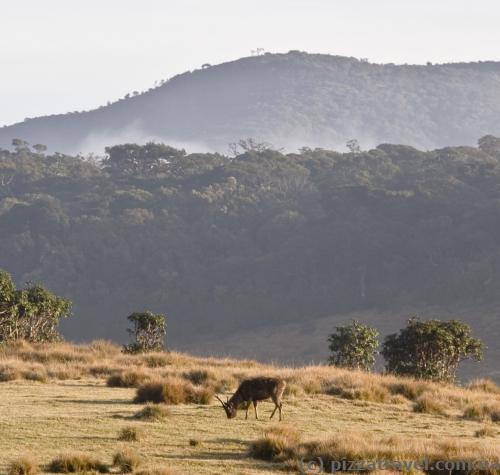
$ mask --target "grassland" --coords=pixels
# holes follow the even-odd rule
[[[23,455],[30,455],[43,467],[60,455],[75,452],[90,454],[107,464],[111,463],[116,452],[130,448],[139,454],[142,460],[140,469],[169,468],[180,474],[270,474],[285,470],[296,472],[296,458],[302,455],[348,456],[373,460],[384,457],[443,457],[448,459],[477,458],[500,460],[500,389],[489,381],[477,381],[469,387],[446,385],[320,366],[297,368],[282,368],[245,361],[191,357],[183,354],[123,355],[117,347],[105,342],[97,342],[89,346],[19,344],[1,347],[0,355],[0,473],[6,473],[10,464]],[[149,421],[133,418],[145,405],[132,403],[138,386],[149,380],[183,381],[194,386],[229,395],[242,378],[256,374],[279,375],[287,380],[288,386],[284,401],[284,431],[298,430],[298,439],[284,443],[285,447],[271,460],[262,460],[248,456],[250,445],[267,438],[263,434],[279,424],[268,420],[273,404],[264,402],[259,406],[261,419],[245,418],[241,412],[235,420],[228,420],[219,405],[212,401],[207,404],[177,404],[168,406],[168,413],[163,420]],[[126,428],[136,429],[138,441],[118,440]],[[112,387],[123,383],[133,387]]]

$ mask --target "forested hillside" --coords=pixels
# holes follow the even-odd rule
[[[341,149],[348,139],[356,138],[367,148],[380,143],[403,143],[425,149],[454,145],[473,145],[478,137],[488,134],[500,135],[500,63],[495,62],[425,65],[372,64],[365,60],[345,57],[292,52],[285,54],[269,54],[246,58],[181,74],[148,91],[132,91],[125,98],[96,110],[30,119],[22,123],[0,129],[0,146],[7,147],[13,138],[22,138],[34,143],[47,144],[50,150],[68,153],[101,152],[105,145],[128,142],[162,141],[193,150],[210,150],[226,152],[228,144],[242,137],[253,137],[293,151],[304,145]]]
[[[407,307],[497,305],[500,297],[500,140],[490,136],[481,139],[479,148],[459,147],[422,152],[408,146],[382,145],[367,152],[343,154],[321,149],[304,149],[298,154],[283,154],[274,150],[248,150],[234,157],[215,154],[192,154],[160,144],[116,146],[108,149],[107,158],[99,164],[81,158],[33,151],[27,144],[18,143],[15,151],[0,150],[0,268],[11,272],[17,282],[42,281],[54,291],[75,301],[75,317],[65,325],[65,334],[73,338],[108,337],[123,340],[127,323],[125,317],[134,310],[148,309],[168,314],[168,343],[176,348],[196,339],[198,351],[203,351],[203,342],[254,329],[279,328],[289,324],[307,324],[319,318],[369,310],[391,314]],[[471,323],[481,337],[496,338],[500,325],[497,317]]]

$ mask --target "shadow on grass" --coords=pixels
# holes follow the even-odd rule
[[[225,452],[221,451],[209,450],[210,451],[205,451],[187,455],[185,454],[159,454],[159,457],[163,458],[167,460],[218,460],[223,461],[228,460],[244,460],[248,458],[247,454],[245,453]]]
[[[112,405],[116,404],[129,405],[133,402],[129,400],[113,399],[97,400],[87,399],[64,399],[57,402],[64,403],[80,404],[99,405]]]
[[[214,443],[223,444],[232,444],[246,446],[248,445],[248,442],[235,438],[218,438],[214,439],[212,439],[208,442]]]

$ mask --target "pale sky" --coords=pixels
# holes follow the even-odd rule
[[[157,80],[200,67],[204,62],[214,64],[250,55],[252,50],[262,48],[270,52],[286,52],[292,49],[367,58],[373,62],[413,63],[489,60],[500,60],[500,0],[104,0],[1,0],[0,5],[0,125],[21,121],[26,117],[94,108],[134,90],[148,89]]]

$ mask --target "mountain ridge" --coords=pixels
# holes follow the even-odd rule
[[[89,111],[33,118],[0,129],[0,146],[7,147],[15,137],[34,143],[44,143],[53,151],[68,153],[102,152],[104,145],[155,140],[197,151],[225,151],[228,144],[241,138],[252,137],[290,150],[309,145],[341,149],[348,139],[357,138],[365,148],[381,143],[403,143],[425,149],[454,145],[472,145],[477,137],[500,132],[500,62],[453,63],[417,65],[377,64],[354,58],[292,51],[288,53],[248,57],[176,75],[158,87]]]

